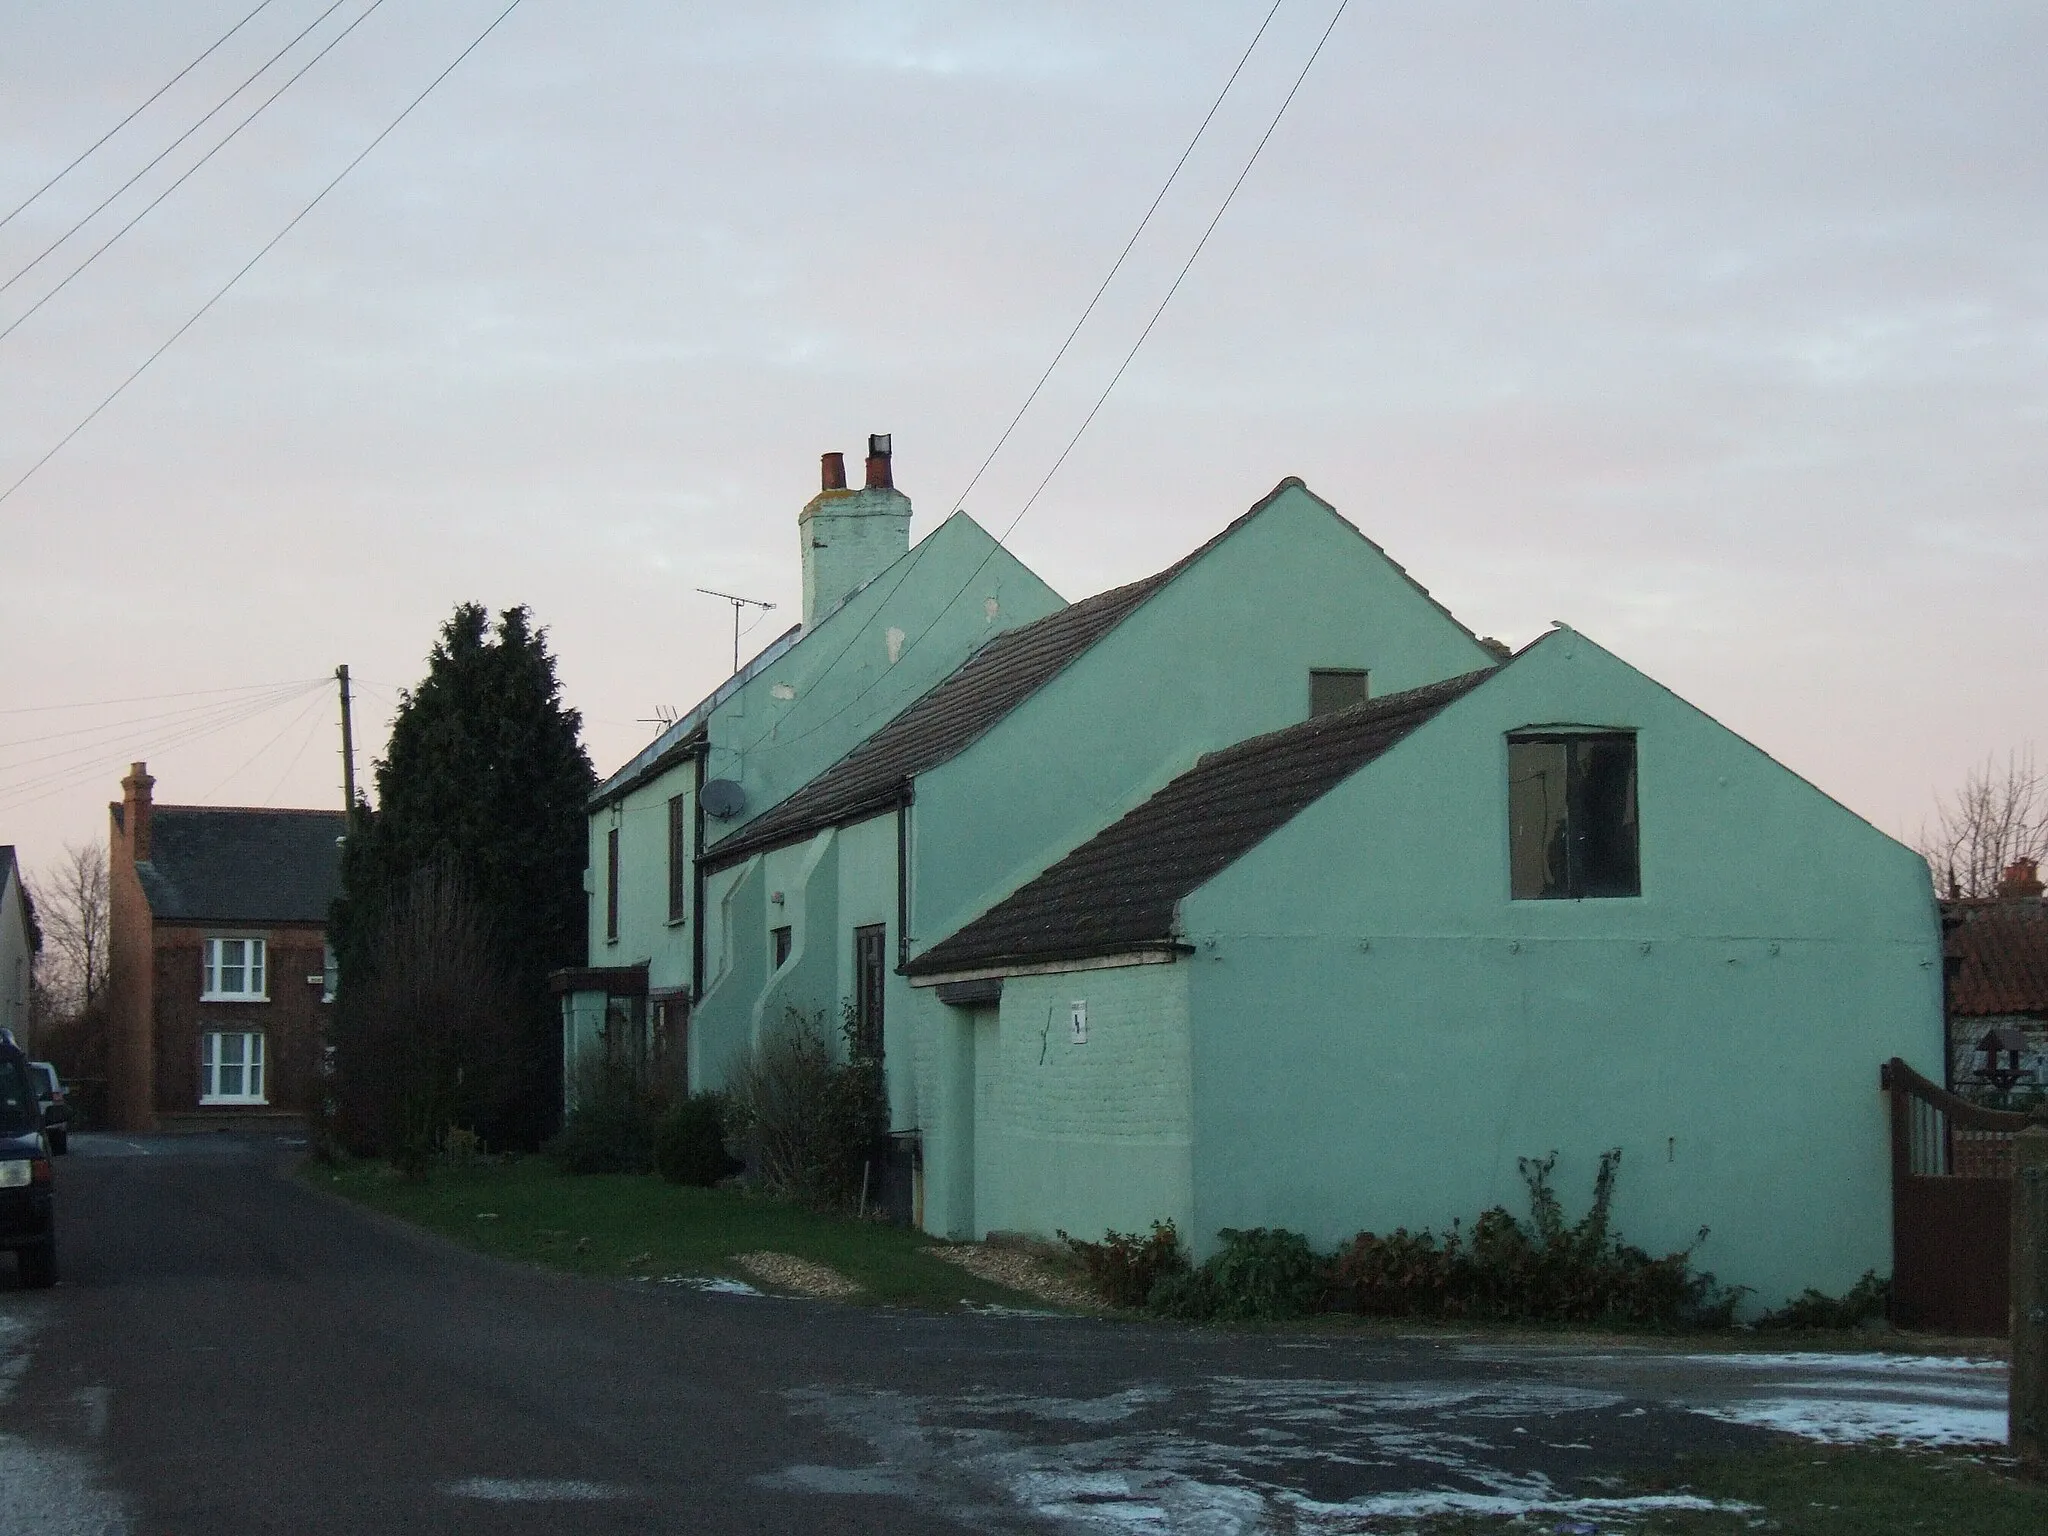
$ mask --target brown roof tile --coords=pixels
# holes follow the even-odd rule
[[[1206,755],[1190,770],[970,924],[909,963],[907,974],[925,976],[1126,953],[1171,943],[1177,903],[1343,780],[1378,757],[1494,673],[1486,669],[1333,712]]]
[[[1950,1012],[1956,1018],[2024,1014],[2048,1015],[2048,903],[2037,897],[1944,902],[1943,911],[1949,930],[1946,949],[1961,962],[1950,982]]]

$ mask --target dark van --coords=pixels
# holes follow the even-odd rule
[[[22,1283],[31,1289],[51,1286],[56,1277],[52,1163],[43,1129],[43,1110],[29,1061],[8,1032],[0,1030],[0,1247],[15,1251]]]

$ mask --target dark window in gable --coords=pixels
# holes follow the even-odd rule
[[[685,917],[689,880],[690,820],[686,795],[678,795],[668,799],[668,922],[681,922]]]
[[[886,926],[878,924],[854,929],[855,1009],[853,1045],[864,1058],[879,1060],[883,1051],[884,995],[886,971]]]
[[[1310,672],[1310,716],[1318,716],[1365,702],[1369,696],[1369,673],[1361,669],[1315,669]]]
[[[792,927],[782,926],[771,929],[773,967],[778,970],[788,961],[792,948]]]
[[[1513,899],[1571,899],[1641,895],[1635,736],[1624,732],[1512,736],[1508,741],[1511,892]]]
[[[607,831],[606,885],[606,938],[608,942],[616,942],[619,936],[619,885],[620,833],[616,826]]]

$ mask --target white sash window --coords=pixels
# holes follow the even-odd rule
[[[260,1031],[207,1031],[201,1034],[201,1104],[266,1104],[265,1036]]]
[[[203,944],[202,1001],[267,1001],[267,961],[265,940],[256,938],[209,938]]]

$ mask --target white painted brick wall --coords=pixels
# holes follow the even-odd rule
[[[1005,985],[994,1063],[977,1063],[979,1128],[1000,1136],[1155,1141],[1186,1138],[1191,1132],[1191,1077],[1183,966],[1156,965],[1009,979]],[[1086,1044],[1071,1044],[1070,1004],[1077,999],[1087,1003],[1088,1037]]]

